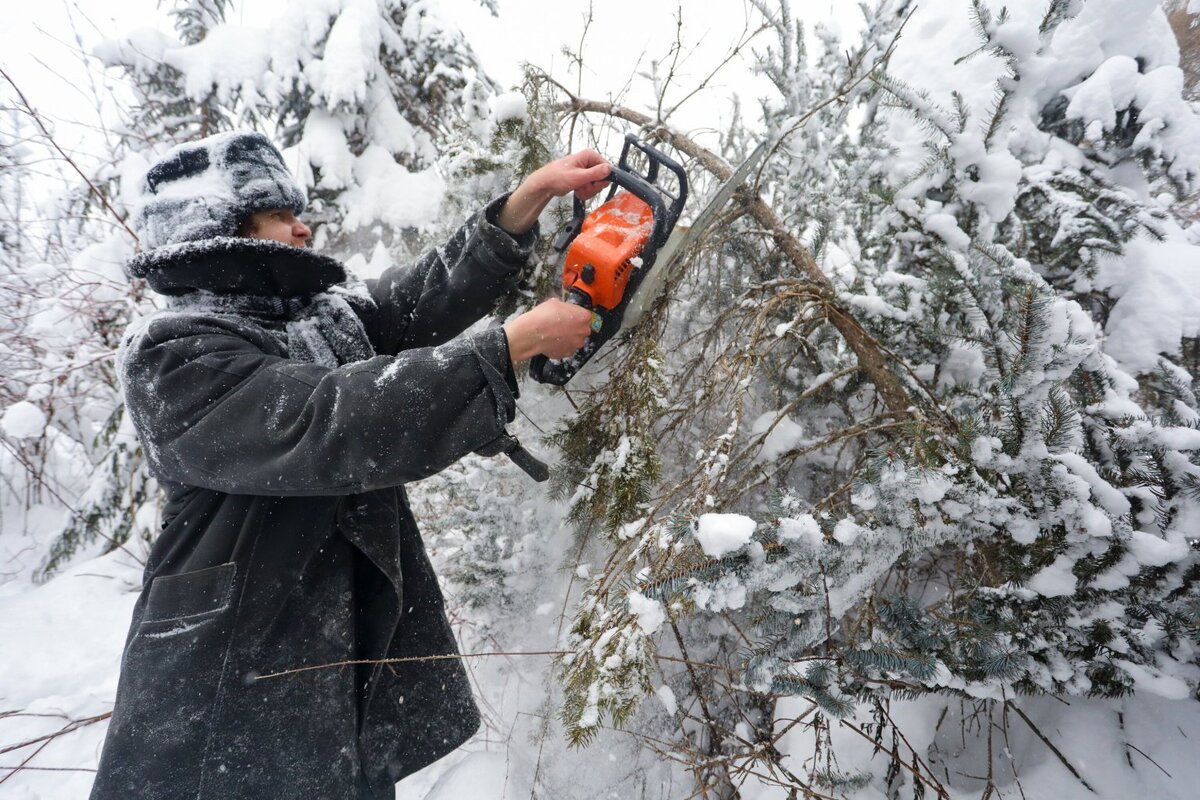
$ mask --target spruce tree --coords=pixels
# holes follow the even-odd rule
[[[211,28],[222,23],[228,4],[222,0],[181,0],[169,10],[178,40],[162,32],[146,30],[98,44],[94,54],[104,66],[119,69],[135,100],[123,113],[111,155],[89,177],[90,185],[68,191],[60,202],[70,230],[60,236],[66,245],[31,291],[45,309],[56,308],[74,324],[57,326],[52,335],[31,339],[30,347],[38,356],[36,387],[47,387],[39,401],[48,418],[47,439],[36,466],[26,463],[25,475],[56,489],[58,501],[70,508],[65,522],[44,546],[35,577],[46,579],[84,552],[106,552],[123,546],[136,554],[132,540],[149,541],[157,531],[157,491],[121,405],[119,384],[111,358],[127,325],[137,316],[154,310],[143,284],[129,282],[121,267],[137,246],[128,228],[128,202],[136,196],[135,176],[169,146],[229,128],[237,115],[232,103],[224,104],[213,86],[191,92],[187,72],[168,55],[172,48],[200,45]],[[79,464],[90,466],[81,474]]]
[[[1104,331],[1121,299],[1104,283],[1143,248],[1182,233],[1153,191],[1189,192],[1196,173],[1196,115],[1182,99],[1170,51],[1155,37],[1163,13],[1149,0],[1120,9],[1143,53],[1094,51],[1081,63],[1077,39],[1114,17],[1108,0],[1006,11],[972,3],[977,42],[960,55],[997,65],[989,101],[956,93],[938,98],[898,76],[889,48],[911,9],[905,2],[873,7],[859,45],[844,56],[836,37],[821,30],[809,39],[786,7],[759,6],[776,39],[759,60],[778,92],[763,108],[773,155],[697,254],[667,305],[687,310],[676,323],[635,332],[662,340],[675,357],[663,373],[668,395],[643,408],[663,472],[621,516],[607,571],[584,596],[564,670],[571,694],[566,711],[574,736],[585,740],[604,712],[627,719],[639,686],[648,686],[653,645],[640,622],[663,619],[710,642],[721,618],[742,638],[741,650],[708,647],[704,653],[739,672],[743,687],[768,698],[799,694],[814,700],[826,719],[849,716],[861,705],[930,693],[1040,693],[1118,696],[1149,687],[1196,697],[1196,544],[1189,522],[1200,502],[1196,388],[1179,341],[1136,361],[1115,349],[1129,329]],[[709,696],[705,712],[715,740],[732,730],[739,711],[735,685],[722,701]],[[777,218],[799,230],[800,250],[763,244]],[[622,508],[615,496],[590,509],[577,491],[574,513],[598,523]],[[911,171],[897,173],[902,136],[925,150]],[[583,422],[563,437],[566,461],[596,427]],[[669,130],[663,134],[708,167],[714,157]],[[603,461],[570,477],[585,484],[604,480]],[[826,771],[825,784],[849,789],[857,778]],[[729,162],[745,150],[743,134],[729,137]],[[874,351],[887,365],[883,373],[863,356]]]
[[[436,221],[443,185],[434,168],[439,149],[460,123],[480,118],[494,88],[462,34],[448,25],[424,3],[411,0],[380,0],[367,6],[347,4],[317,26],[299,25],[297,62],[272,62],[269,74],[262,79],[281,102],[270,113],[282,145],[296,148],[300,158],[300,178],[310,186],[310,218],[317,223],[316,244],[338,250],[372,241],[401,245],[395,235]]]

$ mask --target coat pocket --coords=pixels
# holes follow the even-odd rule
[[[215,615],[227,608],[231,602],[236,574],[236,563],[230,562],[217,566],[175,575],[157,577],[152,581],[142,624],[183,621],[199,621],[204,618]]]

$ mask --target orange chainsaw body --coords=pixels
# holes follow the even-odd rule
[[[587,294],[593,305],[612,311],[621,303],[634,266],[633,259],[639,256],[653,229],[654,223],[653,212],[648,204],[628,191],[621,191],[588,215],[582,223],[579,234],[571,243],[563,263],[563,285],[566,290],[575,289]]]

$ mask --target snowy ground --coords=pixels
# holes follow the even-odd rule
[[[0,758],[0,798],[7,800],[82,800],[88,793],[107,723],[87,721],[110,711],[121,648],[141,569],[127,554],[118,553],[84,562],[40,587],[0,598],[0,711],[0,750],[79,726],[60,735],[6,752]],[[552,694],[548,657],[514,656],[475,659],[469,662],[487,722],[477,737],[460,751],[400,784],[399,800],[512,800],[530,798],[535,774],[539,797],[572,800],[638,797],[682,800],[693,792],[685,776],[674,772],[647,751],[639,751],[631,735],[610,732],[585,751],[565,750],[554,723],[545,739],[539,736]],[[1017,703],[1094,791],[1089,791],[1023,721],[1010,714],[1006,744],[1002,719],[995,720],[993,772],[1002,798],[1190,800],[1200,779],[1200,762],[1194,757],[1200,738],[1200,705],[1143,696],[1118,701],[1025,699]],[[986,768],[986,744],[957,702],[935,698],[893,705],[893,714],[913,745],[958,799],[983,796]],[[508,620],[498,620],[487,642],[472,636],[468,619],[461,625],[466,650],[522,651],[552,649],[559,610],[519,603]],[[873,747],[848,728],[835,728],[832,735],[845,772],[869,766]],[[812,735],[796,729],[783,742],[791,770],[803,772],[813,749]],[[786,800],[787,792],[750,781],[743,788],[743,800]],[[807,709],[807,701],[796,697],[780,705],[778,725]],[[883,800],[887,795],[873,784],[850,796],[858,800]],[[933,732],[944,707],[948,710],[935,737]],[[529,588],[528,600],[546,596]],[[941,759],[929,754],[935,740]]]
[[[88,794],[107,723],[99,718],[111,710],[122,644],[142,571],[133,553],[118,552],[79,563],[42,586],[9,580],[0,596],[0,751],[0,800],[83,800]],[[587,750],[568,749],[555,718],[558,700],[550,658],[541,654],[470,657],[467,662],[485,718],[481,732],[458,752],[401,783],[398,800],[586,800],[635,798],[681,800],[695,792],[689,773],[643,747],[632,732],[604,731]],[[503,561],[503,585],[483,587],[495,602],[480,608],[467,608],[468,589],[450,582],[445,584],[464,652],[537,653],[555,648],[571,607],[567,595],[578,588],[575,540],[561,525],[562,509],[508,462],[475,458],[413,488],[413,504],[442,576],[454,573],[467,535],[514,537]],[[1200,781],[1200,761],[1194,757],[1200,738],[1200,705],[1143,695],[1122,700],[1023,698],[1016,702],[1058,754],[1014,714],[992,720],[994,798],[1020,799],[1191,800]],[[930,698],[892,705],[892,714],[912,748],[958,800],[986,796],[988,726],[957,699]],[[885,756],[846,725],[831,730],[838,768],[845,775],[867,770],[882,774]],[[797,725],[782,741],[786,768],[805,775],[813,765],[814,735]],[[455,492],[473,493],[493,511],[487,530],[462,532],[453,507]],[[662,702],[651,696],[632,728],[669,732],[673,726]],[[902,774],[897,794],[890,795],[878,780],[856,791],[831,794],[855,800],[913,797],[907,774]],[[543,428],[563,411],[530,388],[520,403]],[[787,791],[751,778],[741,787],[742,800],[788,800]],[[803,698],[788,698],[779,705],[776,725],[783,726],[810,706]],[[544,452],[530,423],[519,417],[516,431],[536,450]]]
[[[106,728],[104,721],[88,724],[81,722],[111,712],[122,645],[141,578],[141,566],[125,552],[119,552],[79,564],[44,585],[0,598],[0,638],[4,649],[0,661],[0,751],[80,725],[74,731],[0,754],[0,797],[51,800],[87,797]],[[26,767],[14,773],[13,767]]]

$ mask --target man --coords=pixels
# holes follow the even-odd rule
[[[534,242],[537,216],[550,198],[573,191],[585,199],[599,191],[610,167],[592,150],[549,163],[469,220],[444,246],[365,285],[351,279],[337,261],[303,248],[312,232],[300,219],[304,198],[270,141],[258,134],[232,132],[176,148],[149,170],[134,221],[143,247],[128,269],[165,297],[166,309],[130,328],[117,359],[127,406],[152,471],[167,494],[161,532],[152,548],[125,649],[116,703],[92,794],[92,799],[391,798],[397,781],[453,750],[477,730],[479,718],[443,607],[443,601],[401,485],[435,473],[470,452],[512,452],[516,446],[503,427],[513,419],[517,389],[511,365],[539,353],[560,359],[580,348],[589,331],[590,313],[554,299],[499,327],[460,337],[514,281]],[[361,663],[271,677],[272,673],[346,660]],[[434,658],[383,665],[363,661],[427,656]]]

